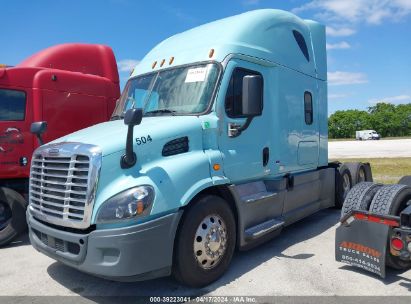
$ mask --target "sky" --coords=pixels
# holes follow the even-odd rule
[[[338,110],[353,109],[365,110],[377,102],[382,101],[398,104],[411,102],[411,0],[274,0],[180,1],[98,0],[39,0],[35,1],[19,0],[0,0],[0,8],[2,24],[0,31],[1,44],[0,51],[0,63],[15,65],[37,51],[56,44],[69,42],[100,43],[111,46],[117,59],[122,87],[125,83],[132,68],[155,45],[170,36],[205,23],[251,10],[265,8],[274,8],[290,11],[305,19],[312,19],[327,25],[328,82],[329,114]]]

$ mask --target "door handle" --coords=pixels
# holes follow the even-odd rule
[[[263,165],[264,167],[267,166],[267,165],[269,161],[269,148],[267,147],[266,146],[263,150]]]

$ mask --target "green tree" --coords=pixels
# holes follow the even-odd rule
[[[329,127],[329,136],[332,138],[351,138],[355,136],[355,130],[368,129],[371,127],[369,116],[369,113],[365,111],[355,110],[346,110],[344,111],[337,111],[329,117],[328,123]]]
[[[351,110],[337,111],[329,117],[328,123],[329,127],[329,138],[350,138],[354,137],[357,130],[371,129],[375,130],[384,137],[391,136],[406,136],[411,135],[411,104],[404,104],[396,105],[385,102],[380,102],[370,107],[369,106],[368,111]]]

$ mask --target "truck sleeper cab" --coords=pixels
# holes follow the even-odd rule
[[[68,135],[34,151],[31,176],[38,176],[37,164],[48,164],[48,157],[76,160],[76,165],[65,172],[72,179],[68,182],[54,181],[65,188],[65,198],[57,198],[51,205],[46,197],[31,197],[27,217],[32,245],[41,252],[72,267],[94,275],[120,281],[147,279],[172,274],[183,283],[197,287],[207,285],[220,277],[228,267],[235,248],[247,249],[278,234],[284,227],[321,209],[341,205],[344,195],[351,186],[351,177],[348,169],[339,172],[340,164],[329,164],[327,148],[327,103],[325,27],[313,21],[303,20],[288,12],[268,9],[253,11],[210,23],[170,37],[158,45],[138,64],[126,85],[111,121]],[[32,180],[29,186],[34,189],[39,186]]]

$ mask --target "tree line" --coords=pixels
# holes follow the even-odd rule
[[[354,138],[356,130],[365,130],[369,129],[374,130],[383,137],[396,136],[407,136],[411,135],[411,103],[395,105],[390,103],[380,102],[373,106],[369,107],[367,111],[355,110],[351,110],[337,111],[330,116],[328,120],[329,134],[329,138]]]

